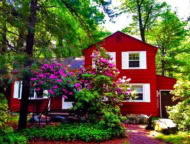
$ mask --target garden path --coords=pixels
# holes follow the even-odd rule
[[[140,125],[126,124],[127,132],[128,134],[129,144],[165,144],[165,143],[161,141],[156,139],[152,136],[151,135],[150,131],[145,129],[146,126],[144,125]]]

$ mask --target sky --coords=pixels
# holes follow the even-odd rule
[[[176,10],[177,8],[178,16],[182,19],[187,19],[188,16],[190,16],[190,0],[159,0],[157,1],[163,2],[167,2],[167,4],[171,5],[172,10]],[[113,33],[119,30],[121,30],[130,24],[131,20],[130,17],[127,17],[127,14],[123,14],[113,19],[116,22],[114,23],[110,22],[108,17],[106,17],[106,23],[104,25],[105,28],[109,31]],[[119,5],[119,0],[111,0],[113,1],[113,5],[115,6]]]

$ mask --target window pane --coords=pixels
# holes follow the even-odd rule
[[[129,60],[139,60],[139,53],[129,53]]]
[[[34,88],[30,88],[29,95],[30,98],[34,98]]]
[[[138,92],[142,93],[143,91],[143,86],[139,85],[133,86],[133,88]]]
[[[134,90],[138,91],[137,92],[137,98],[133,100],[143,100],[143,86],[141,85],[135,85],[133,86]]]
[[[136,100],[143,100],[143,94],[142,93],[138,93],[137,96]]]
[[[139,61],[129,61],[129,67],[139,67],[140,63],[139,65]]]

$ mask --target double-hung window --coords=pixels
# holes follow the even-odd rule
[[[136,94],[136,98],[128,98],[124,99],[124,101],[131,102],[150,102],[150,85],[149,83],[143,84],[137,84],[131,83],[133,84],[130,84],[131,89],[134,91],[135,91]]]
[[[143,89],[143,85],[135,85],[133,86],[132,86],[135,91],[136,91],[136,95],[137,95],[136,99],[133,100],[143,100],[144,95],[143,91],[144,93]]]
[[[129,53],[129,68],[139,68],[140,66],[140,54],[138,53]]]
[[[122,69],[147,69],[147,60],[146,51],[130,51],[126,52],[122,52]]]

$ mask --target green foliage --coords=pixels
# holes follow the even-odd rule
[[[119,73],[115,66],[111,61],[111,59],[106,53],[105,49],[100,48],[99,51],[94,52],[93,59],[96,66],[89,71],[82,71],[84,72],[79,71],[80,73],[78,77],[79,85],[85,85],[82,90],[75,94],[75,99],[73,105],[73,110],[80,118],[92,123],[100,123],[104,127],[109,130],[114,132],[114,134],[121,137],[125,135],[125,130],[121,123],[125,118],[121,115],[120,110],[120,106],[123,98],[131,96],[131,91],[129,88],[128,82],[125,78],[117,80],[115,79]],[[80,84],[81,81],[87,83],[83,84]]]
[[[177,104],[177,105],[170,107],[166,108],[168,109],[169,118],[173,120],[178,126],[179,129],[182,130],[190,130],[190,82],[187,80],[178,80],[176,85],[174,86],[174,90],[170,93],[174,95],[173,99],[175,100],[179,100],[182,101]]]
[[[0,128],[2,128],[6,125],[5,124],[8,120],[9,116],[7,110],[8,112],[8,106],[7,101],[4,96],[4,95],[0,93]]]
[[[187,50],[182,43],[186,38],[187,34],[187,32],[186,28],[187,22],[183,21],[179,19],[176,12],[172,12],[169,6],[162,12],[162,13],[159,20],[155,21],[154,25],[150,31],[148,33],[148,37],[147,37],[149,42],[158,47],[157,62],[157,71],[158,73],[163,75],[164,74],[168,76],[171,76],[180,71],[180,67],[184,66],[184,62],[180,60],[179,55],[183,55],[181,54],[184,53],[188,52]]]
[[[190,142],[190,133],[188,132],[180,132],[182,131],[179,132],[176,134],[165,135],[160,133],[160,134],[157,135],[156,138],[164,141],[165,142],[175,144],[189,144]]]
[[[66,124],[64,123],[57,127],[55,126],[47,126],[44,128],[36,128],[36,127],[22,131],[21,134],[25,135],[29,140],[36,139],[56,140],[75,141],[95,142],[99,142],[107,140],[118,137],[119,134],[119,136],[122,134],[117,133],[117,134],[113,131],[109,129],[105,129],[101,124],[83,123],[78,123]]]
[[[14,132],[13,128],[6,125],[6,121],[7,123],[9,119],[8,110],[8,106],[7,101],[4,96],[5,95],[0,94],[0,143],[3,144],[26,144],[26,139],[25,137],[18,134]]]
[[[166,3],[165,2],[161,3],[159,3],[155,0],[121,0],[122,4],[122,8],[121,8],[126,14],[126,12],[129,13],[130,16],[132,16],[132,20],[133,20],[129,27],[127,27],[122,30],[123,32],[141,36],[142,41],[146,41],[146,37],[147,33],[152,27],[154,25],[154,21],[158,18],[162,10],[166,5]],[[142,38],[144,37],[145,39]]]
[[[0,143],[3,144],[26,144],[27,142],[27,141],[26,137],[15,132],[14,131],[12,127],[7,127],[9,126],[5,127],[3,128],[5,129],[0,129]]]

